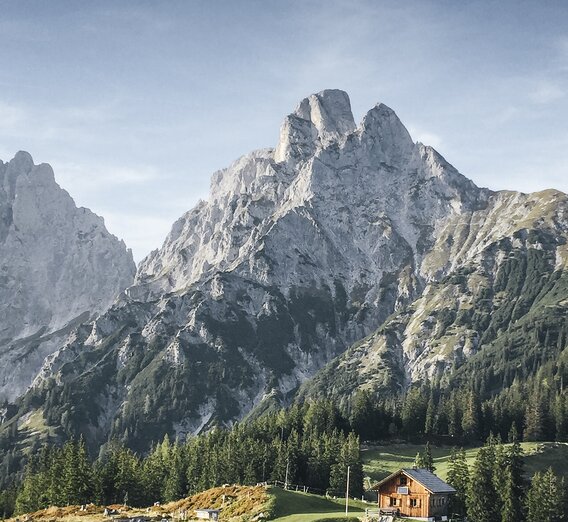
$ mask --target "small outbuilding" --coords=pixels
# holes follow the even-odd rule
[[[371,488],[377,492],[379,509],[389,514],[398,514],[408,517],[426,519],[442,519],[448,516],[451,496],[457,493],[455,489],[427,469],[410,468],[400,470],[390,475]]]
[[[196,517],[199,519],[217,521],[219,520],[219,515],[220,511],[216,509],[197,509],[196,512]]]

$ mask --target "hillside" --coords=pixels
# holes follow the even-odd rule
[[[370,478],[370,483],[375,482],[402,468],[412,467],[417,453],[423,451],[424,445],[404,444],[389,444],[378,446],[366,446],[362,448],[362,453],[365,476]],[[557,475],[568,477],[568,443],[546,442],[538,443],[526,442],[521,444],[524,454],[525,476],[530,478],[536,471],[543,471],[551,467]],[[436,474],[445,479],[447,475],[449,458],[451,451],[451,447],[439,446],[432,446],[432,452],[436,469]],[[470,468],[473,463],[480,447],[466,448],[467,461]],[[365,484],[368,488],[369,481]]]
[[[273,520],[277,522],[291,522],[329,520],[339,517],[345,521],[345,499],[335,500],[306,493],[285,490],[275,487],[226,486],[218,488],[214,488],[181,500],[162,505],[136,509],[120,505],[106,506],[117,513],[120,517],[132,519],[148,516],[147,520],[160,520],[165,517],[172,517],[179,520],[181,516],[193,517],[196,509],[220,509],[220,519],[227,522],[243,522],[255,520]],[[83,509],[79,506],[70,506],[62,508],[54,507],[18,517],[43,522],[50,522],[54,520],[65,522],[98,522],[109,519],[104,515],[105,507],[89,504]],[[359,501],[350,499],[350,513],[361,514],[367,505]],[[15,518],[7,520],[15,521]]]

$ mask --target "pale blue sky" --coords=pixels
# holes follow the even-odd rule
[[[7,162],[20,149],[29,151],[37,162],[51,163],[59,183],[71,193],[78,205],[87,206],[105,218],[108,228],[132,247],[137,260],[160,245],[174,220],[208,192],[210,175],[247,151],[276,144],[281,119],[305,96],[326,88],[340,88],[349,92],[356,119],[380,100],[394,109],[416,139],[435,146],[456,168],[482,186],[530,191],[554,186],[568,193],[568,1],[350,1],[346,0],[304,1],[126,1],[0,0],[0,158]]]

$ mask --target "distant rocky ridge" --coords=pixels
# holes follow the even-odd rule
[[[24,392],[34,379],[46,356],[58,347],[64,329],[104,311],[109,307],[119,293],[132,283],[135,271],[132,255],[124,244],[106,230],[103,219],[84,208],[77,208],[69,194],[57,185],[51,168],[48,164],[34,165],[32,158],[27,152],[20,152],[8,163],[0,163],[0,398],[13,399]]]
[[[531,276],[553,286],[566,266],[566,195],[553,191],[529,195],[478,188],[432,148],[415,142],[393,111],[381,103],[370,110],[358,126],[354,122],[347,93],[331,89],[305,98],[283,123],[277,148],[254,151],[213,175],[210,196],[176,221],[162,248],[151,253],[139,266],[135,282],[103,316],[73,329],[48,359],[27,396],[50,425],[62,427],[68,435],[83,432],[93,447],[115,437],[143,449],[166,432],[183,437],[214,425],[230,423],[297,396],[328,395],[348,402],[351,392],[364,387],[394,394],[419,379],[449,377],[496,338],[485,330],[514,322],[539,302],[536,295],[514,312],[511,304],[523,301],[523,284],[487,296],[487,288],[502,285],[511,263],[531,257]],[[496,308],[502,321],[498,325],[486,320]],[[447,317],[436,310],[449,308]]]

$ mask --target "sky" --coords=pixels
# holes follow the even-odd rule
[[[330,87],[348,91],[357,121],[379,101],[394,109],[415,140],[433,146],[461,172],[481,186],[528,192],[553,187],[568,192],[568,1],[476,0],[361,1],[351,0],[132,1],[0,0],[0,160],[9,161],[19,149],[31,152],[35,162],[52,164],[57,181],[77,202],[104,217],[108,229],[132,248],[137,261],[162,244],[173,222],[200,199],[207,199],[211,174],[252,149],[275,146],[283,118],[307,95]]]

